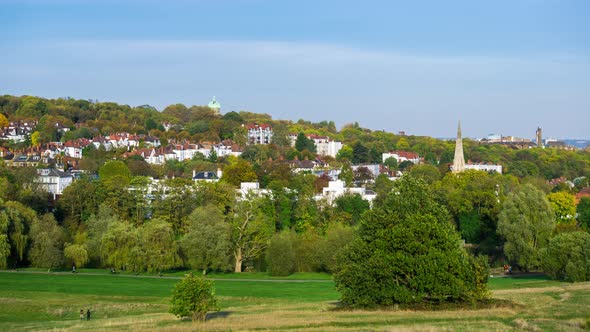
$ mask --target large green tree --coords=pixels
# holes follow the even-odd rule
[[[241,272],[243,262],[257,258],[264,253],[274,232],[275,228],[274,222],[263,213],[260,208],[263,203],[263,198],[248,197],[245,199],[237,201],[229,218],[230,225],[232,250],[235,264],[234,272]]]
[[[541,254],[541,263],[543,269],[551,278],[564,281],[586,281],[590,280],[590,233],[577,231],[579,232],[562,233],[557,235],[551,239],[547,247],[542,249]]]
[[[63,263],[63,253],[64,239],[65,235],[63,230],[57,223],[52,214],[46,214],[40,218],[33,221],[30,232],[31,243],[31,247],[29,251],[29,256],[32,266],[47,268],[55,268],[60,267]]]
[[[459,235],[455,230],[447,210],[435,201],[433,195],[423,181],[405,175],[395,183],[393,192],[389,194],[383,204],[369,212],[361,224],[359,235],[344,249],[339,257],[334,280],[345,304],[355,307],[387,306],[399,303],[412,303],[426,301],[449,301],[481,299],[487,296],[486,282],[488,273],[485,264],[480,260],[476,260],[462,247]]]
[[[527,271],[540,266],[540,259],[539,250],[546,246],[556,225],[555,216],[543,192],[528,183],[519,189],[509,194],[503,205],[502,209],[499,215],[498,228],[498,233],[505,239],[504,252],[508,259]]]
[[[171,225],[164,221],[156,219],[153,219],[142,225],[139,229],[139,241],[136,247],[132,249],[135,268],[137,270],[144,270],[148,272],[160,272],[180,265],[180,259],[178,255],[178,246]]]
[[[194,269],[202,269],[204,275],[209,269],[225,271],[230,269],[231,265],[230,259],[231,255],[230,228],[230,224],[225,222],[225,217],[219,207],[211,204],[195,209],[188,218],[189,226],[188,231],[181,240],[181,247],[190,267]]]

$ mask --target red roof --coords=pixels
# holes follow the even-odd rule
[[[249,124],[248,127],[248,129],[271,129],[271,126],[268,124],[259,124],[261,125],[255,124]]]
[[[418,159],[419,157],[418,153],[406,151],[392,151],[389,153],[393,154],[397,154],[400,157],[408,159]]]

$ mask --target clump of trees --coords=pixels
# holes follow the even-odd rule
[[[432,193],[423,181],[405,175],[395,183],[393,190],[382,203],[367,214],[359,229],[359,235],[340,253],[334,278],[337,289],[342,293],[342,301],[346,304],[355,307],[389,306],[396,304],[406,304],[427,301],[437,302],[454,301],[472,301],[484,299],[488,296],[486,283],[488,274],[487,265],[484,260],[475,258],[466,252],[445,208],[436,202]]]

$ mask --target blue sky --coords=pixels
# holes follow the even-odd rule
[[[590,1],[547,0],[495,1],[288,1],[254,0],[216,1],[0,0],[0,93],[93,99],[137,105],[150,104],[160,109],[174,103],[204,105],[215,95],[222,105],[222,111],[244,110],[270,114],[276,119],[334,120],[339,126],[356,121],[367,128],[440,137],[453,136],[460,119],[466,136],[481,137],[491,133],[532,137],[537,126],[542,126],[545,135],[557,137],[590,138]]]

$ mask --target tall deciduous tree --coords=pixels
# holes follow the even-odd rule
[[[162,220],[154,219],[141,226],[139,230],[139,242],[134,252],[134,257],[139,257],[144,258],[140,261],[136,262],[136,265],[149,272],[160,272],[164,270],[172,268],[180,264],[180,260],[178,254],[178,247],[171,225]]]
[[[188,218],[189,223],[189,229],[181,241],[181,246],[191,268],[198,269],[202,269],[204,274],[210,269],[223,271],[229,269],[231,265],[229,258],[231,257],[230,226],[225,220],[220,208],[213,205],[208,205],[194,210]]]
[[[254,171],[251,164],[247,161],[241,158],[235,158],[232,162],[223,169],[223,173],[222,180],[236,187],[239,187],[241,182],[250,182],[258,180],[256,174]]]
[[[243,263],[246,261],[257,258],[262,254],[267,247],[271,236],[273,235],[275,227],[273,221],[264,214],[261,210],[262,199],[253,197],[247,197],[246,199],[238,201],[235,205],[230,217],[231,233],[231,242],[235,265],[234,272],[241,272]]]
[[[30,229],[32,225],[37,219],[35,211],[18,202],[12,201],[8,201],[0,208],[0,212],[4,212],[8,222],[7,233],[11,249],[11,258],[15,264],[15,265],[24,261],[27,247],[30,242]]]
[[[36,267],[51,268],[56,268],[62,265],[63,261],[63,257],[64,233],[62,228],[58,225],[53,216],[53,214],[45,214],[39,219],[33,221],[30,232],[31,242],[31,247],[29,251],[29,257],[32,265]]]
[[[110,225],[107,231],[101,239],[101,253],[103,257],[103,261],[110,266],[119,269],[124,269],[137,263],[133,261],[132,252],[138,244],[139,240],[138,231],[132,224],[124,222],[117,222]]]
[[[539,250],[546,246],[556,225],[555,216],[543,192],[528,183],[515,192],[510,193],[503,205],[502,209],[499,215],[498,228],[498,233],[505,238],[504,251],[509,260],[514,262],[527,271],[540,266],[540,259]]]

